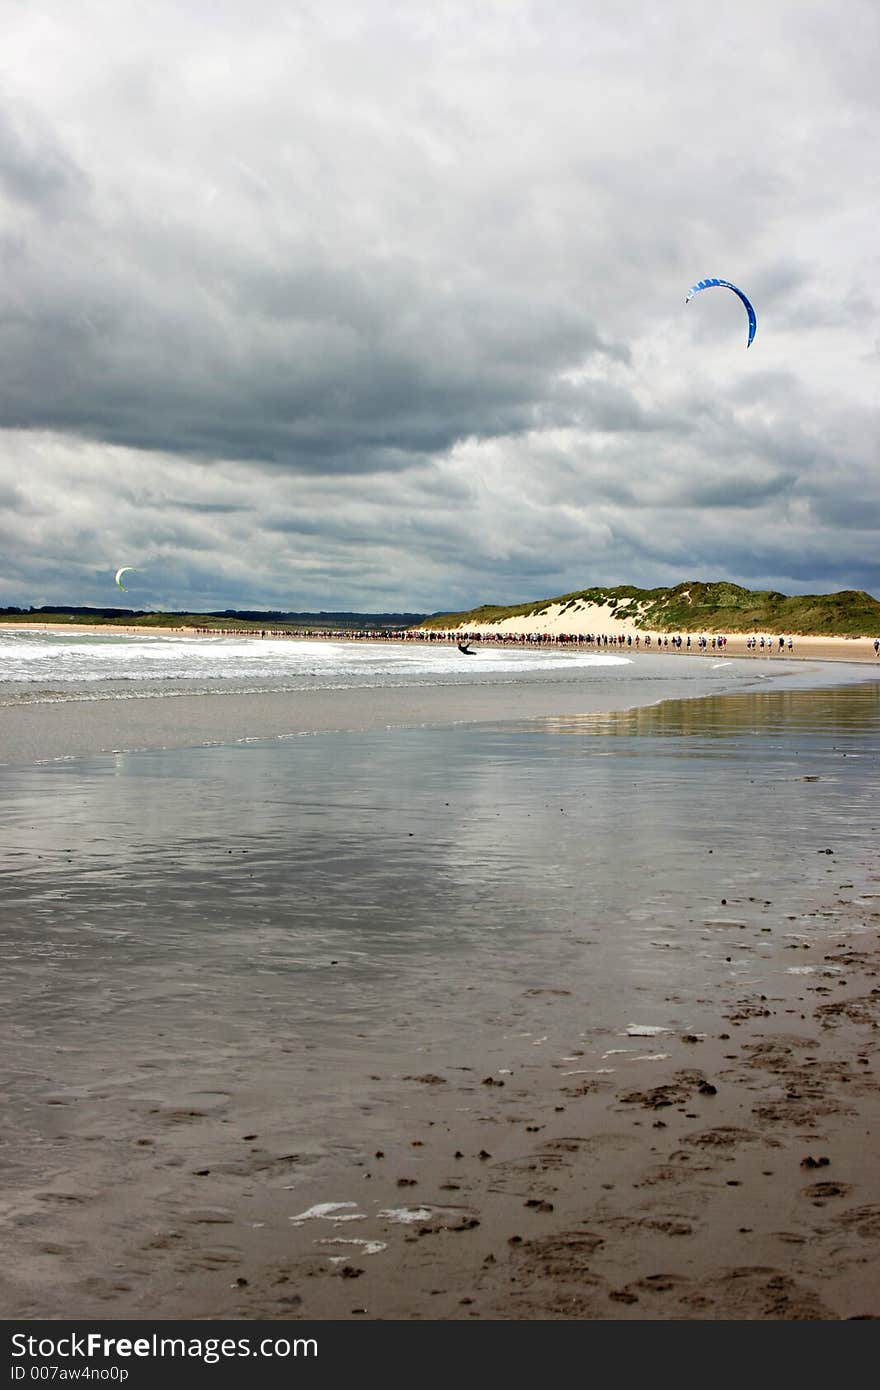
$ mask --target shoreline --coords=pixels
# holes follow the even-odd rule
[[[646,677],[639,680],[637,692],[623,686],[617,703],[588,679],[573,678],[560,683],[516,682],[500,678],[465,684],[358,686],[334,689],[223,691],[153,690],[105,697],[79,694],[60,699],[13,702],[0,706],[0,767],[133,752],[230,745],[331,733],[520,721],[612,714],[678,699],[698,700],[728,693],[722,671],[715,689],[671,689],[665,679]],[[818,686],[824,686],[837,665],[841,684],[871,679],[873,672],[856,675],[853,664],[814,662]],[[801,688],[811,668],[790,672]]]
[[[544,626],[523,621],[511,626],[477,629],[421,630],[428,635],[408,637],[353,633],[346,630],[290,633],[267,628],[263,637],[255,630],[144,626],[134,624],[122,626],[55,623],[8,623],[0,625],[0,631],[15,631],[137,636],[220,637],[274,641],[346,641],[406,644],[413,641],[454,645],[465,636],[488,647],[522,647],[532,634],[550,645],[569,630],[563,625]],[[639,634],[641,641],[650,636],[650,647],[609,646],[607,650],[635,657],[644,652],[666,656],[741,657],[750,661],[797,660],[874,664],[880,670],[880,654],[873,650],[873,638],[792,634],[793,650],[779,650],[775,633],[773,647],[751,651],[745,646],[749,633],[692,632],[690,637],[725,635],[725,645],[721,652],[711,646],[701,653],[693,647],[690,652],[663,645],[664,638],[669,639],[675,634],[639,629],[616,620],[598,620],[588,631],[597,637],[622,638]],[[561,646],[581,649],[585,646],[584,633],[575,633]]]

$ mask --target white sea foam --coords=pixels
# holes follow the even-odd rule
[[[378,1215],[399,1224],[411,1224],[428,1219],[432,1214],[431,1209],[424,1207],[418,1208],[401,1208],[383,1209],[379,1211]]]
[[[358,1203],[353,1201],[318,1203],[303,1212],[288,1218],[292,1223],[299,1224],[311,1219],[330,1218],[337,1220],[364,1219],[360,1217],[354,1217],[350,1215],[342,1216],[335,1214],[347,1208],[356,1208]]]
[[[356,1247],[359,1253],[366,1255],[371,1255],[379,1253],[387,1248],[386,1243],[380,1241],[357,1238],[328,1237],[316,1240],[315,1244],[336,1246],[343,1245]],[[348,1257],[343,1255],[341,1256],[329,1256],[331,1263],[343,1263]]]
[[[344,686],[368,675],[380,681],[397,676],[409,681],[415,677],[465,676],[534,673],[632,665],[631,657],[551,648],[481,649],[465,664],[455,646],[446,643],[288,639],[110,633],[53,634],[0,629],[0,681],[24,684],[61,684],[141,680],[251,680],[340,678]]]

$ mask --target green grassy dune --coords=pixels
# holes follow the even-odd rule
[[[484,605],[466,612],[433,615],[419,626],[438,628],[494,623],[510,617],[535,617],[547,611],[551,605],[572,606],[579,602],[609,606],[621,620],[631,621],[633,627],[671,632],[758,632],[779,634],[858,637],[880,635],[880,601],[863,591],[846,590],[834,594],[789,596],[773,591],[752,591],[727,582],[710,583],[689,580],[672,588],[640,589],[628,585],[609,588],[596,587],[515,606]]]

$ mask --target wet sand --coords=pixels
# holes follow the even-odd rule
[[[121,700],[67,699],[52,703],[8,705],[0,710],[0,765],[154,748],[169,749],[352,730],[416,727],[454,722],[474,724],[497,719],[501,709],[507,719],[530,719],[547,715],[566,716],[597,712],[607,707],[608,695],[593,693],[586,682],[522,684],[487,682],[470,686],[419,686],[273,692],[148,695]],[[652,698],[648,681],[639,692],[641,698]],[[658,682],[655,699],[669,692]]]
[[[674,831],[678,858],[670,870],[659,845],[640,861],[640,838],[619,840],[620,872],[637,874],[644,903],[621,939],[627,1010],[613,1028],[589,980],[600,932],[612,932],[624,903],[597,865],[584,870],[588,837],[569,795],[545,810],[549,850],[535,856],[557,880],[555,931],[492,939],[505,886],[538,920],[549,885],[516,879],[529,830],[508,785],[480,784],[472,862],[443,848],[466,811],[450,794],[444,808],[429,789],[412,811],[399,790],[404,784],[392,766],[387,785],[399,789],[386,867],[403,873],[391,916],[427,883],[436,852],[446,897],[437,900],[442,917],[455,903],[477,950],[454,937],[433,945],[416,987],[412,955],[372,985],[352,937],[327,935],[319,970],[285,974],[272,955],[291,892],[258,885],[269,870],[255,859],[267,829],[244,817],[239,838],[211,847],[190,830],[179,868],[134,796],[129,850],[157,858],[155,876],[139,875],[112,840],[102,838],[74,877],[75,817],[67,811],[99,790],[156,778],[159,755],[118,767],[106,760],[88,776],[62,767],[28,775],[46,778],[46,793],[21,802],[24,832],[54,792],[65,838],[52,847],[56,866],[40,867],[49,847],[41,837],[18,850],[32,885],[16,909],[17,872],[9,872],[11,925],[34,918],[36,966],[21,981],[39,992],[39,1008],[13,1015],[0,1210],[7,1256],[0,1274],[4,1318],[833,1320],[880,1317],[880,879],[869,852],[878,824],[873,781],[851,784],[863,800],[847,814],[847,782],[875,754],[871,696],[857,692],[856,725],[844,716],[799,765],[771,762],[776,739],[695,818],[701,838]],[[706,771],[718,767],[717,733],[741,733],[756,721],[755,696],[693,701],[621,717],[619,733],[652,719],[666,746],[672,727],[709,735]],[[753,863],[736,828],[771,793],[800,817],[782,880],[768,859]],[[689,796],[665,761],[651,783],[606,737],[609,774],[663,823]],[[238,945],[250,967],[247,1014],[227,1012],[211,990]],[[215,900],[204,900],[205,884],[230,902],[230,922],[252,907],[262,935],[208,937],[201,917],[211,918]],[[85,991],[78,1016],[39,963],[62,947],[58,969]],[[809,696],[779,695],[774,706],[782,728],[812,717]],[[581,788],[586,815],[600,792],[594,753],[570,786]],[[385,815],[370,768],[363,775],[373,824]],[[367,835],[344,807],[347,853]],[[436,731],[424,762],[439,775],[444,733]],[[192,759],[184,766],[198,804],[216,785],[195,780]],[[167,958],[152,955],[163,922],[172,934]],[[289,882],[307,897],[313,884],[298,863]],[[352,906],[374,894],[362,865]],[[694,959],[706,987],[694,995],[685,981]],[[545,798],[545,782],[527,786],[532,810]],[[339,859],[335,840],[319,831],[327,860]],[[577,756],[576,736],[564,746],[566,766]],[[369,1012],[370,989],[389,1011]]]
[[[270,1084],[234,1101],[219,1079],[138,1107],[136,1126],[108,1089],[104,1111],[78,1121],[74,1093],[50,1096],[52,1124],[68,1137],[71,1160],[3,1214],[12,1227],[0,1287],[5,1318],[387,1319],[828,1320],[880,1317],[880,1196],[876,1144],[880,1115],[878,1016],[880,1012],[880,881],[870,905],[830,898],[817,908],[830,933],[806,946],[787,945],[791,958],[814,966],[813,976],[788,975],[785,990],[730,992],[707,1003],[705,1032],[621,1039],[614,1076],[579,1067],[582,1052],[565,977],[525,976],[510,1011],[523,1033],[499,1018],[472,1031],[467,1044],[420,1052],[388,1071],[379,1054],[367,1065],[350,1056],[319,1099],[329,1132],[339,1089],[357,1116],[330,1163],[325,1148],[304,1141],[296,1097],[273,1093]],[[743,940],[734,925],[721,930],[731,950]],[[113,1163],[105,1146],[115,1131]]]
[[[880,1012],[880,890],[871,911],[855,914],[871,930],[854,945],[836,938],[801,949],[818,969],[810,983],[796,976],[787,992],[732,994],[715,1002],[709,1031],[641,1041],[645,1053],[665,1052],[662,1063],[631,1061],[614,1079],[579,1073],[576,1044],[568,1062],[535,1061],[535,1038],[527,1039],[508,1069],[489,1069],[479,1051],[460,1063],[398,1078],[387,1088],[385,1114],[407,1117],[389,1126],[374,1153],[361,1156],[363,1186],[338,1188],[357,1203],[322,1212],[326,1189],[299,1188],[290,1252],[271,1269],[274,1289],[248,1285],[234,1302],[238,1316],[283,1316],[291,1295],[299,1317],[656,1320],[829,1320],[880,1316],[880,1217],[876,1141],[880,1110],[877,1029]],[[524,983],[523,995],[540,1000],[543,1025],[551,1034],[566,982]],[[328,1269],[327,1254],[340,1251],[342,1262]],[[372,1255],[368,1241],[388,1246]]]

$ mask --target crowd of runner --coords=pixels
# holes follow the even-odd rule
[[[468,645],[477,642],[484,646],[574,646],[592,648],[663,650],[668,649],[702,654],[723,651],[728,645],[728,636],[625,634],[514,633],[429,629],[306,629],[276,628],[250,629],[210,627],[187,629],[200,635],[229,637],[258,636],[262,638],[282,638],[377,641],[412,641]],[[794,650],[793,636],[748,634],[745,645],[749,654],[791,654]],[[873,639],[874,654],[880,659],[880,637]]]
[[[639,633],[631,634],[521,633],[425,629],[295,629],[287,628],[239,629],[206,627],[189,629],[200,634],[229,637],[258,635],[263,638],[288,638],[333,640],[404,641],[455,644],[479,643],[483,646],[574,646],[592,649],[618,649],[673,650],[701,653],[724,651],[729,639],[722,635],[655,635]],[[768,654],[794,651],[793,637],[749,635],[745,645],[749,652]],[[874,642],[875,654],[880,654],[880,638]]]
[[[729,639],[722,635],[705,636],[681,635],[621,634],[613,635],[603,634],[497,633],[489,635],[480,632],[440,631],[423,630],[403,633],[403,637],[416,637],[436,641],[513,645],[577,645],[590,647],[640,649],[673,649],[690,652],[724,651]],[[747,650],[774,651],[793,650],[793,637],[759,637],[750,636],[746,643]]]

